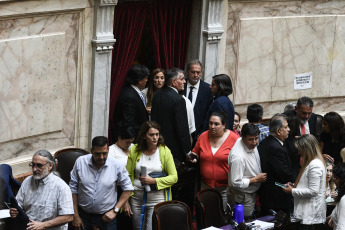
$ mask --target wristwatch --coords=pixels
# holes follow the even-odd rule
[[[117,213],[119,212],[119,208],[115,207],[114,208],[114,212]]]

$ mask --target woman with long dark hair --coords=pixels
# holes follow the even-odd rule
[[[323,132],[320,136],[320,142],[321,150],[325,159],[332,161],[335,165],[342,161],[340,154],[341,149],[344,147],[345,131],[345,126],[344,121],[338,113],[334,112],[330,112],[324,115],[322,122],[322,126]]]
[[[154,206],[159,203],[164,201],[171,200],[172,196],[170,187],[177,182],[177,173],[172,155],[168,147],[164,144],[164,140],[160,132],[160,126],[155,121],[147,121],[143,123],[137,138],[137,143],[131,148],[126,167],[134,187],[134,193],[130,199],[130,208],[126,202],[125,206],[125,212],[129,215],[133,214],[132,219],[134,229],[140,229],[140,225],[144,225],[142,229],[151,230],[152,228],[152,215]],[[142,206],[146,199],[146,208],[144,221],[141,224],[141,214]],[[141,175],[141,167],[146,167],[146,176]],[[151,191],[145,191],[146,185],[149,185]],[[162,175],[154,178],[153,173],[156,175],[160,174]]]
[[[338,195],[335,199],[337,203],[338,202],[331,215],[328,219],[329,219],[327,224],[335,230],[344,230],[345,228],[345,195],[344,197],[345,191],[345,163],[340,163],[334,168],[333,172],[336,186],[337,186]]]
[[[302,157],[302,161],[301,168],[294,185],[290,183],[286,184],[287,187],[282,189],[287,193],[291,193],[294,198],[294,213],[295,217],[302,220],[300,230],[307,230],[322,229],[322,225],[326,219],[326,203],[325,199],[326,187],[326,177],[325,162],[321,153],[317,139],[312,134],[306,134],[296,139],[295,145]]]
[[[151,111],[152,103],[153,96],[156,91],[162,89],[165,83],[165,73],[164,69],[160,68],[155,68],[157,69],[152,70],[148,78],[147,88],[143,90],[146,95],[146,105],[148,114],[150,115]]]

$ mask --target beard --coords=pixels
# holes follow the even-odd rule
[[[33,177],[35,180],[39,180],[43,179],[48,176],[49,173],[47,169],[43,170],[42,172],[40,172],[37,170],[33,172]]]

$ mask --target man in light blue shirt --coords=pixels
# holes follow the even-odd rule
[[[116,229],[116,216],[122,206],[129,198],[134,188],[133,187],[127,171],[120,161],[113,158],[108,158],[108,139],[103,136],[97,136],[92,141],[92,145],[91,154],[79,157],[77,160],[71,173],[71,177],[70,186],[72,193],[73,202],[75,215],[74,214],[73,226],[77,229],[91,229],[95,226],[103,230],[112,229],[110,230]],[[117,185],[120,186],[123,191],[118,201],[117,199]]]

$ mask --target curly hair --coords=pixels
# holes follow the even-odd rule
[[[154,128],[158,130],[159,132],[159,137],[158,141],[157,146],[161,146],[159,145],[165,146],[164,141],[164,139],[160,132],[160,127],[158,123],[154,121],[145,121],[142,125],[137,138],[137,146],[136,150],[138,154],[141,152],[146,151],[148,148],[147,143],[145,137],[150,128]]]
[[[336,164],[338,165],[334,168],[333,173],[334,177],[340,180],[340,181],[336,189],[337,189],[338,193],[338,197],[337,195],[336,200],[339,203],[342,197],[345,193],[345,163],[341,162],[343,163]]]

